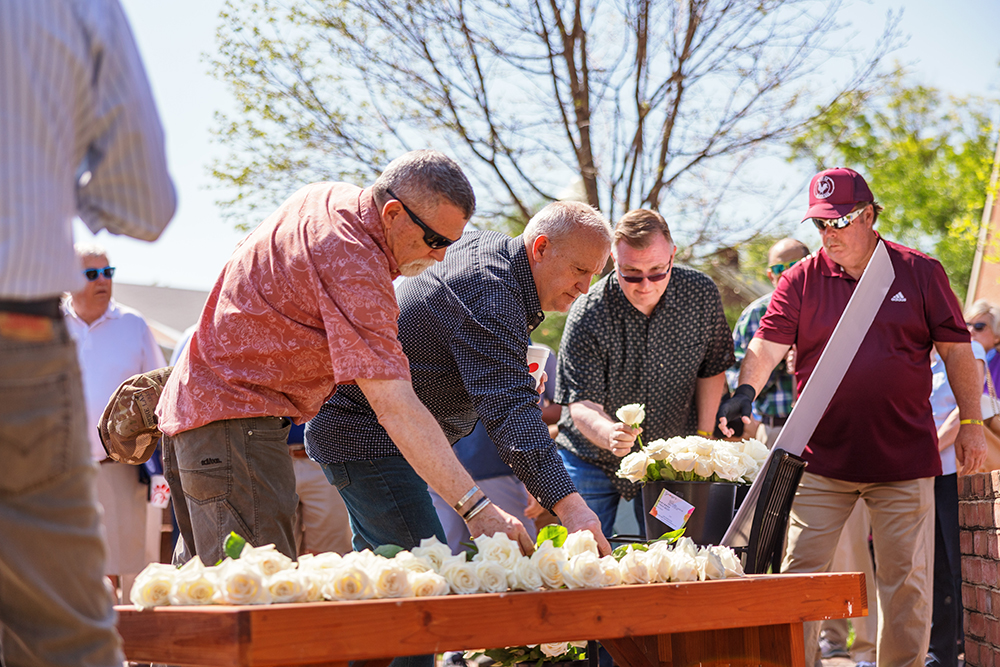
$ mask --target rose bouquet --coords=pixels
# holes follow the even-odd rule
[[[640,450],[629,454],[621,460],[617,476],[635,482],[647,482],[663,480],[725,482],[740,484],[752,484],[768,455],[767,447],[753,438],[737,442],[710,439],[699,436],[678,437],[654,440],[644,447],[639,439]],[[633,404],[621,407],[615,415],[624,423],[637,428],[645,417],[644,405]]]

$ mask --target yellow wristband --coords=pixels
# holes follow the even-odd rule
[[[697,435],[707,438],[711,438],[711,434],[705,431],[699,429],[696,432]]]
[[[982,425],[984,424],[983,420],[973,419],[963,419],[958,422],[962,425]]]

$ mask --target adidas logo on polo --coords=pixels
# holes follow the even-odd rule
[[[890,299],[892,300],[890,301],[895,302],[902,303],[907,301],[902,292],[900,291]]]

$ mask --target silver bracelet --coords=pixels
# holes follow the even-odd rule
[[[483,496],[463,518],[465,522],[471,521],[475,516],[492,503],[487,497]]]
[[[458,512],[460,512],[462,508],[479,489],[478,485],[474,485],[464,496],[453,505],[454,509]]]

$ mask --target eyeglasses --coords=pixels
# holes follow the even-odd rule
[[[385,191],[394,199],[399,202],[412,221],[424,231],[423,240],[428,247],[435,250],[445,248],[456,242],[436,232],[428,226],[403,202],[390,190]]]
[[[632,284],[638,284],[643,282],[643,280],[648,280],[651,282],[659,282],[663,280],[668,276],[672,269],[672,265],[673,261],[671,260],[670,264],[665,272],[653,275],[635,276],[628,276],[622,273],[620,269],[617,271],[620,277],[626,282]]]
[[[115,271],[115,267],[107,266],[101,269],[93,268],[84,269],[82,272],[88,281],[92,282],[97,280],[101,276],[109,280],[112,279]]]
[[[780,275],[784,271],[789,269],[802,259],[797,259],[790,262],[776,264],[769,267],[772,273],[776,276]]]
[[[863,213],[866,207],[864,207],[839,218],[830,219],[818,218],[814,217],[810,219],[819,231],[823,231],[827,227],[838,230],[848,226]]]
[[[977,331],[983,331],[986,327],[988,323],[982,322],[978,322],[972,323],[966,322],[967,328]]]

